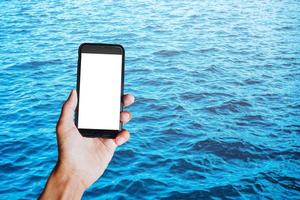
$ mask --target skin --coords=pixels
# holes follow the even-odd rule
[[[82,137],[74,123],[74,115],[77,104],[77,95],[76,90],[73,89],[63,106],[60,118],[57,123],[56,132],[59,157],[56,165],[48,179],[46,186],[39,199],[81,199],[82,196],[85,190],[93,184],[104,172],[112,158],[117,147],[123,144],[129,140],[130,136],[129,132],[124,129],[115,139],[91,138]],[[123,96],[122,101],[124,106],[130,106],[134,101],[134,97],[129,94]],[[120,115],[121,121],[124,124],[128,122],[131,118],[131,113],[127,111],[123,111]]]

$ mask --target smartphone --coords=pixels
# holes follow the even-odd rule
[[[122,124],[120,121],[120,114],[123,109],[122,105],[122,101],[124,82],[124,61],[125,53],[124,49],[121,45],[107,44],[84,43],[80,45],[78,53],[77,82],[77,88],[78,102],[75,117],[75,123],[82,136],[87,137],[92,137],[115,138],[122,129]]]

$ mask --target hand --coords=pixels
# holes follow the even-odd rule
[[[53,199],[54,189],[58,189],[58,179],[62,181],[61,185],[66,187],[69,183],[75,190],[72,194],[74,199],[84,192],[83,191],[87,189],[90,186],[101,176],[111,160],[117,146],[121,145],[129,140],[130,135],[127,130],[123,130],[115,139],[95,138],[90,138],[82,137],[74,123],[74,114],[77,103],[77,97],[76,90],[73,90],[68,99],[64,104],[62,110],[61,115],[56,128],[58,148],[59,155],[57,164],[50,177],[41,198],[45,197],[47,200],[47,194],[50,194]],[[123,96],[123,106],[130,106],[134,101],[134,97],[129,94]],[[127,111],[123,111],[120,117],[123,124],[127,123],[131,118],[131,113]],[[60,194],[60,197],[66,196],[71,197],[66,194]],[[53,190],[51,186],[51,180],[53,181]],[[62,189],[66,193],[66,188]],[[50,193],[46,193],[48,188]],[[76,191],[80,194],[75,195]]]

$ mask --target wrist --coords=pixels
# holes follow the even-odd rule
[[[71,173],[64,169],[63,169],[58,163],[52,172],[47,182],[45,190],[42,194],[40,198],[41,199],[81,199],[82,196],[86,188],[82,183],[80,179],[78,179],[76,175]]]
[[[54,171],[57,176],[63,176],[70,181],[70,183],[76,182],[80,187],[84,192],[88,187],[84,182],[82,178],[78,173],[78,170],[73,169],[70,165],[66,165],[59,161],[56,165],[53,171]]]

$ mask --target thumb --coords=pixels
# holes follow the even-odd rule
[[[65,102],[63,106],[60,118],[60,122],[63,123],[68,126],[73,125],[74,121],[74,115],[77,104],[77,94],[76,90],[72,90],[68,98]]]

